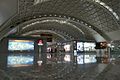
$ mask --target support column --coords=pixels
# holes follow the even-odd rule
[[[46,52],[47,48],[47,41],[45,40],[43,40],[43,44],[41,48],[41,59],[43,62],[42,63],[43,65],[46,64],[47,60],[47,56]]]
[[[9,39],[5,38],[1,40],[0,43],[0,69],[6,69],[7,67],[7,62],[8,50],[8,40]]]
[[[74,52],[73,57],[73,62],[76,66],[77,64],[77,41],[73,41],[73,54]]]

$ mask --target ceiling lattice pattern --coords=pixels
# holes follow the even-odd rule
[[[112,8],[114,12],[116,12],[120,19],[120,0],[100,0],[105,3]],[[119,21],[120,21],[120,20],[119,19]]]
[[[10,24],[6,25],[8,26],[15,25],[15,26],[26,21],[33,19],[37,17],[41,18],[39,17],[42,15],[44,15],[46,17],[48,15],[53,17],[57,17],[55,16],[60,15],[59,17],[61,17],[61,15],[64,20],[70,19],[69,20],[75,21],[76,17],[79,20],[81,20],[95,27],[105,33],[115,31],[120,29],[119,24],[120,21],[116,21],[114,17],[111,13],[104,8],[94,2],[93,2],[89,0],[50,0],[40,3],[36,4],[36,5],[34,4],[35,0],[19,0],[19,14],[18,14],[13,18],[10,20]],[[120,1],[118,0],[100,0],[105,3],[113,9],[118,15],[120,18]],[[49,25],[49,23],[48,22],[45,26]],[[54,25],[58,26],[57,24]],[[73,33],[72,30],[71,33]],[[87,31],[86,34],[88,34]],[[65,32],[67,32],[66,30]]]
[[[46,22],[48,23],[44,22],[46,23],[36,24],[33,26],[35,27],[31,26],[26,28],[22,30],[21,28],[21,32],[20,30],[19,35],[30,31],[33,30],[50,30],[54,31],[65,34],[66,35],[73,37],[76,39],[84,38],[84,35],[81,33],[76,29],[72,27],[70,28],[72,29],[69,29],[70,25],[65,24],[61,24],[56,22],[52,23],[54,22]],[[44,26],[44,27],[43,28],[43,26]],[[76,36],[76,34],[77,34],[77,35]]]
[[[109,16],[111,15],[107,13],[106,10],[103,9],[97,5],[96,5],[84,0],[85,1],[77,0],[68,0],[70,1],[66,0],[52,0],[50,1],[36,5],[24,10],[25,11],[21,11],[19,15],[19,18],[23,18],[23,19],[30,16],[35,16],[36,14],[40,15],[38,14],[52,14],[50,13],[58,14],[67,15],[82,19],[83,20],[93,25],[101,30],[105,32],[109,32],[111,31],[118,30],[119,28],[118,26],[112,17]],[[30,1],[33,2],[32,0]]]

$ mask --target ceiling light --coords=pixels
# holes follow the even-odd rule
[[[92,27],[90,26],[89,26],[90,28]]]
[[[48,15],[43,15],[46,16]]]
[[[61,15],[58,16],[61,17]]]
[[[51,14],[48,16],[53,16]]]
[[[80,21],[78,20],[77,20],[78,22]]]

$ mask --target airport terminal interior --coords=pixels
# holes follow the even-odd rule
[[[120,80],[120,40],[120,0],[0,0],[0,80]]]

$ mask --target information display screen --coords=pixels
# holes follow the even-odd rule
[[[85,42],[84,45],[84,50],[87,51],[95,51],[95,43]]]
[[[9,40],[8,45],[8,50],[11,51],[20,51],[18,50],[22,51],[29,50],[27,51],[32,50],[34,50],[34,41],[28,40]]]
[[[77,42],[77,51],[78,53],[84,51],[95,51],[95,43],[89,42]]]

